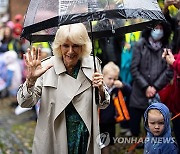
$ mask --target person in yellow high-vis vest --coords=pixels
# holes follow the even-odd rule
[[[41,48],[41,58],[44,59],[50,56],[52,56],[52,51],[49,43],[47,42],[38,42],[34,43],[31,45],[37,48]]]
[[[3,34],[2,39],[0,43],[0,53],[4,53],[5,52],[14,50],[19,55],[21,51],[21,45],[19,41],[20,40],[18,40],[14,38],[13,39],[12,33],[12,29],[10,27],[6,26],[3,28]]]

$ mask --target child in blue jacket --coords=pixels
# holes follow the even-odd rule
[[[145,139],[145,143],[144,154],[176,154],[178,153],[178,149],[175,142],[173,137],[171,136],[170,117],[170,113],[168,108],[162,103],[153,103],[147,108],[144,115],[145,123],[145,128],[147,131],[147,135]]]

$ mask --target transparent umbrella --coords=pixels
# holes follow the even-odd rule
[[[152,27],[160,21],[165,20],[165,19],[157,2],[157,0],[31,0],[25,17],[23,31],[21,36],[32,42],[43,41],[52,41],[59,26],[61,25],[74,23],[81,22],[85,23],[89,32],[92,33],[94,38],[107,37],[124,33],[136,31],[141,30],[147,26]],[[91,24],[94,26],[91,30],[90,21],[95,21]]]
[[[147,26],[152,27],[160,21],[165,20],[160,8],[156,0],[31,0],[25,17],[23,31],[21,37],[25,38],[31,42],[53,41],[56,32],[59,26],[67,24],[77,23],[80,22],[85,24],[90,35],[92,42],[94,38],[108,37],[118,35],[125,33],[130,32],[141,30]],[[94,69],[96,72],[95,57],[95,53],[93,51],[94,64]],[[95,88],[96,102],[98,102],[98,92]],[[94,44],[91,49],[94,51]]]

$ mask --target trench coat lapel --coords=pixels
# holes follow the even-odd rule
[[[82,61],[82,70],[85,75],[88,79],[92,81],[92,76],[94,72],[94,67],[93,63],[94,65],[93,58],[92,56],[88,56],[90,57],[83,58]]]
[[[57,85],[57,95],[55,107],[55,112],[54,121],[58,116],[66,107],[72,100],[75,96],[79,94],[91,86],[91,84],[90,80],[92,80],[92,75],[93,71],[92,66],[93,68],[93,63],[91,64],[89,60],[87,58],[83,58],[82,60],[81,67],[78,74],[77,79],[75,79],[64,72],[66,72],[66,69],[61,59],[62,58],[54,57],[53,56],[54,60],[53,60],[55,72],[57,75]]]

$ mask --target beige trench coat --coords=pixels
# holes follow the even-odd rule
[[[67,142],[65,113],[64,110],[71,101],[87,127],[90,135],[89,136],[87,154],[100,154],[100,149],[96,141],[96,138],[99,134],[98,108],[93,98],[92,102],[92,91],[91,84],[92,76],[94,72],[93,65],[93,60],[92,56],[87,57],[82,59],[81,69],[79,71],[77,79],[75,79],[65,73],[66,70],[61,58],[53,56],[45,61],[43,61],[42,65],[53,64],[53,67],[51,68],[37,80],[35,86],[27,90],[26,82],[20,86],[17,96],[18,103],[23,107],[31,107],[36,104],[40,97],[41,99],[40,110],[34,137],[33,147],[32,154],[68,154]],[[108,106],[110,98],[106,90],[106,101],[100,102],[99,107],[104,108]],[[99,60],[96,59],[97,67],[98,70],[101,71]]]

